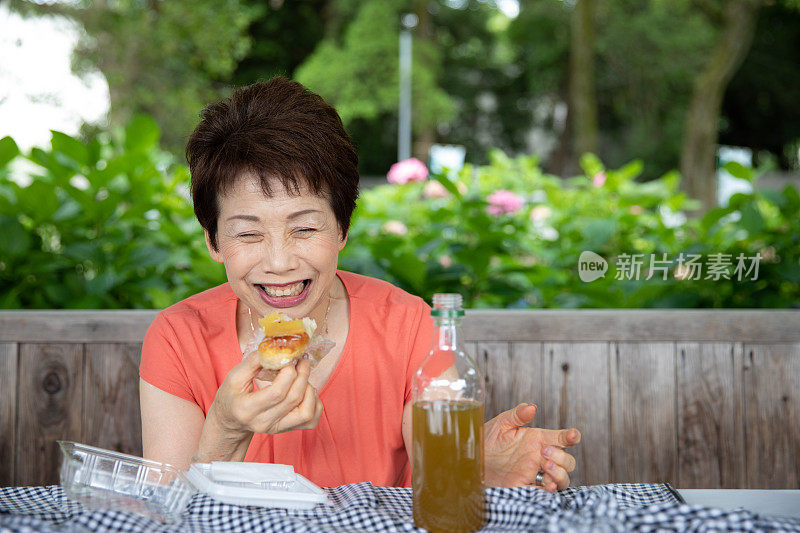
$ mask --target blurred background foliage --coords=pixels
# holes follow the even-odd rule
[[[546,171],[565,176],[578,172],[580,155],[590,150],[615,167],[637,157],[644,161],[643,179],[651,179],[681,165],[682,142],[687,135],[687,112],[694,97],[720,91],[722,101],[709,111],[723,143],[752,147],[758,158],[775,157],[782,168],[798,170],[797,151],[800,139],[800,14],[797,0],[606,0],[519,0],[517,17],[509,17],[491,0],[198,0],[191,2],[149,0],[47,2],[10,0],[11,8],[28,15],[57,14],[77,20],[87,32],[74,54],[74,68],[79,72],[98,67],[108,81],[111,92],[111,124],[124,124],[136,112],[152,115],[162,129],[164,147],[179,156],[202,106],[239,85],[280,74],[297,79],[327,98],[339,110],[359,149],[363,175],[383,175],[396,154],[398,33],[401,13],[415,13],[419,21],[414,33],[414,105],[415,155],[424,160],[431,143],[466,145],[468,162],[484,164],[492,147],[513,154],[538,154]],[[574,69],[579,50],[589,50],[588,68]],[[711,72],[721,76],[711,85],[697,86]],[[717,47],[730,65],[714,64]],[[590,15],[590,24],[576,24],[583,10]],[[576,111],[594,108],[595,122]],[[588,87],[582,87],[585,70],[592,74]]]
[[[695,203],[680,190],[677,172],[643,183],[636,181],[644,165],[638,160],[617,169],[605,169],[595,155],[582,158],[583,174],[566,180],[543,172],[535,155],[510,158],[496,149],[485,166],[467,165],[457,176],[436,175],[428,181],[375,187],[363,192],[354,216],[349,241],[339,260],[342,268],[386,279],[429,301],[435,292],[461,292],[469,307],[787,307],[800,305],[800,199],[795,189],[734,195],[728,206],[712,210],[700,219],[682,216]],[[187,188],[188,169],[158,147],[158,126],[147,116],[135,116],[127,126],[83,141],[54,131],[51,146],[21,154],[11,137],[0,139],[0,279],[0,308],[161,308],[226,280],[223,268],[208,258],[201,229],[193,216]],[[704,261],[713,253],[739,254],[763,256],[756,279],[737,280],[731,267],[727,279],[680,280],[674,263],[680,253],[701,254]],[[586,284],[577,277],[577,259],[583,250],[595,251],[612,265],[605,277]],[[646,255],[640,279],[615,279],[614,264],[621,253]],[[517,194],[525,201],[511,212],[497,215],[487,212],[489,194],[500,189]],[[674,261],[666,280],[659,275],[646,281],[649,253]],[[10,178],[10,165],[22,157],[30,164],[28,184]],[[732,163],[727,168],[741,178],[754,182],[759,174]]]
[[[362,176],[383,176],[396,158],[399,20],[402,13],[415,13],[413,85],[414,155],[425,161],[432,143],[464,145],[468,164],[457,178],[469,188],[463,197],[425,198],[420,183],[364,191],[342,265],[389,279],[422,296],[464,287],[472,305],[554,307],[613,306],[797,306],[798,260],[796,192],[763,188],[733,197],[728,207],[716,207],[715,154],[718,142],[752,149],[756,167],[800,173],[800,2],[794,0],[360,0],[29,1],[8,0],[11,9],[28,16],[61,15],[79,23],[85,32],[72,57],[76,74],[98,69],[108,81],[111,105],[107,124],[85,124],[78,139],[54,132],[52,145],[21,154],[11,139],[3,139],[0,154],[2,231],[12,239],[0,239],[0,307],[162,307],[224,279],[223,271],[208,259],[184,189],[189,179],[181,162],[184,144],[204,104],[229,94],[232,87],[281,74],[305,83],[337,107],[358,149]],[[583,285],[575,276],[576,255],[587,248],[613,259],[618,253],[760,251],[770,257],[757,283],[692,282],[689,292],[676,280],[635,285],[607,278]],[[524,211],[499,219],[485,214],[486,198],[493,188],[515,191],[526,199]],[[609,185],[599,189],[589,184],[603,160]],[[403,236],[382,230],[387,220],[401,221],[408,231]],[[529,214],[537,206],[551,209],[546,222]],[[732,169],[754,184],[761,172]],[[677,226],[663,208],[687,215]],[[22,178],[10,168],[26,160]],[[440,256],[454,260],[446,269]]]
[[[53,132],[51,147],[32,149],[26,158],[29,164],[28,183],[10,178],[10,165],[20,154],[11,137],[0,139],[0,258],[0,308],[160,308],[225,281],[222,267],[210,260],[204,246],[203,234],[194,216],[188,194],[189,168],[174,163],[174,157],[158,148],[159,132],[154,120],[146,116],[135,116],[124,129],[119,127],[112,134],[100,133],[88,140],[80,140],[59,132]]]

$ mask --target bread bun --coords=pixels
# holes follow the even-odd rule
[[[259,324],[264,330],[265,337],[259,344],[258,349],[263,369],[278,370],[293,363],[305,353],[316,326],[313,320],[309,318],[301,319],[293,319],[281,313],[275,312],[259,320]]]

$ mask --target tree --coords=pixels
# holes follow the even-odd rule
[[[260,0],[243,0],[246,5],[256,9],[263,9],[261,15],[253,19],[247,30],[247,34],[252,45],[238,63],[232,77],[234,85],[245,85],[277,75],[283,75],[291,78],[295,70],[313,52],[320,40],[330,33],[338,38],[338,31],[334,31],[340,24],[342,2],[329,0],[279,1],[264,2]]]
[[[579,157],[587,152],[598,153],[598,137],[597,104],[595,89],[594,58],[595,50],[595,0],[577,0],[571,15],[571,33],[569,79],[569,114],[571,121],[575,157]]]
[[[490,4],[473,0],[457,9],[444,2],[438,3],[432,14],[436,42],[442,51],[442,61],[440,83],[443,90],[452,97],[458,111],[448,120],[441,120],[436,131],[439,142],[466,146],[467,161],[478,164],[488,163],[487,153],[494,147],[510,153],[529,153],[531,149],[528,138],[535,112],[534,102],[529,93],[526,73],[521,66],[515,44],[509,36],[514,22]]]
[[[716,191],[715,156],[723,97],[728,83],[746,56],[752,41],[760,0],[724,1],[719,14],[721,29],[716,43],[709,56],[704,68],[696,78],[685,125],[680,167],[684,186],[689,196],[701,201],[704,211],[716,206]],[[712,10],[717,6],[709,4],[708,9]]]
[[[576,146],[578,137],[591,140],[597,130],[597,141],[588,141],[609,165],[621,165],[633,158],[645,160],[643,178],[652,179],[677,166],[681,147],[680,141],[694,74],[702,65],[706,49],[712,41],[714,29],[706,18],[686,0],[618,0],[590,5],[572,4],[555,0],[528,0],[521,3],[521,12],[509,29],[509,38],[515,47],[530,97],[541,107],[548,102],[552,119],[551,133],[558,140],[545,166],[554,173],[565,175],[575,172],[577,156],[587,148]],[[585,24],[594,24],[594,31],[580,36],[576,35],[589,11],[595,13]],[[558,108],[567,107],[568,121],[558,122]],[[593,98],[596,102],[597,127],[592,126]],[[581,119],[582,106],[588,110],[589,121]],[[579,127],[584,133],[574,132]]]
[[[338,111],[346,128],[361,120],[371,122],[396,113],[399,98],[398,85],[398,43],[400,14],[408,6],[403,3],[383,0],[370,0],[361,5],[354,20],[345,28],[341,44],[332,38],[323,39],[312,54],[295,72],[296,79],[328,100]],[[451,99],[437,84],[441,54],[428,40],[417,40],[414,44],[414,68],[412,80],[413,108],[413,131],[417,135],[452,116],[455,110]]]
[[[800,13],[796,8],[777,3],[761,7],[753,43],[749,53],[728,86],[723,102],[720,140],[721,144],[750,147],[754,150],[758,165],[759,154],[765,152],[774,154],[781,168],[800,170],[797,151],[800,147],[800,108],[797,104],[800,99]]]
[[[182,153],[186,139],[196,123],[199,110],[208,103],[225,95],[228,90],[228,82],[238,63],[251,45],[245,32],[251,21],[262,13],[261,7],[245,5],[242,0],[195,0],[190,3],[158,0],[139,1],[133,0],[79,0],[69,3],[40,4],[32,1],[14,0],[12,7],[24,14],[51,14],[64,16],[79,22],[86,32],[73,53],[73,70],[78,74],[99,69],[105,76],[109,86],[111,104],[109,120],[111,124],[126,124],[135,113],[146,113],[155,117],[163,133],[163,144],[174,153]]]

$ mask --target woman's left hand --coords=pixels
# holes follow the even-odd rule
[[[545,474],[541,486],[546,490],[552,492],[569,487],[569,473],[574,470],[576,462],[574,457],[562,449],[580,443],[580,433],[577,429],[551,430],[536,428],[521,427],[533,420],[536,412],[536,406],[532,404],[520,404],[516,408],[503,412],[485,424],[485,485],[489,487],[504,486],[522,486],[535,485],[536,476],[540,471]]]

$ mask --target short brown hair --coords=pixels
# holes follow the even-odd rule
[[[219,209],[218,197],[225,194],[242,174],[251,172],[259,176],[264,194],[271,195],[270,180],[279,179],[286,190],[299,192],[301,184],[306,184],[314,194],[327,197],[336,218],[343,237],[347,234],[358,194],[358,156],[336,110],[319,96],[298,83],[283,77],[274,78],[235,89],[229,98],[207,105],[200,114],[201,119],[188,140],[185,153],[191,174],[191,190],[195,214],[202,227],[208,231],[211,243],[216,250]]]

